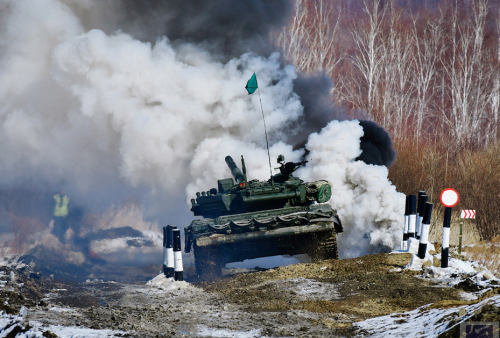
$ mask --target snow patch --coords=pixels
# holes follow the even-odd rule
[[[61,313],[65,313],[63,312],[70,313],[76,313],[78,312],[71,308],[64,308],[56,306],[49,308],[49,312],[50,311]]]
[[[423,264],[427,261],[433,262],[433,258],[432,255],[427,254],[423,259],[420,259],[417,254],[413,254],[412,257],[411,262],[403,268],[413,270],[422,270],[423,266]]]
[[[191,284],[184,281],[176,281],[172,278],[166,278],[164,274],[162,272],[154,278],[146,283],[146,285],[152,287],[167,291],[186,289],[190,290],[201,291],[201,290],[195,287]]]
[[[406,245],[406,249],[401,249],[402,245],[394,249],[391,253],[405,253],[418,254],[419,244],[420,243],[419,239],[413,238],[409,238]],[[430,255],[430,251],[435,251],[435,247],[433,243],[428,242],[427,244],[426,255]]]
[[[94,329],[70,326],[51,325],[45,326],[38,322],[29,322],[34,327],[22,335],[15,336],[17,337],[24,338],[32,337],[43,338],[42,333],[48,330],[55,334],[57,336],[61,338],[105,338],[124,337],[122,336],[128,332],[122,331],[106,330]]]
[[[15,336],[18,338],[43,338],[43,332],[50,331],[61,338],[102,338],[121,337],[128,332],[123,331],[103,330],[89,329],[89,328],[55,325],[45,325],[37,321],[29,321],[32,328],[24,332],[19,333]],[[25,328],[28,311],[25,306],[22,306],[18,315],[9,315],[0,310],[0,337],[5,337],[17,327]]]
[[[469,301],[478,299],[478,297],[477,295],[473,293],[465,292],[461,291],[460,293],[460,297],[464,300]]]
[[[498,287],[500,283],[500,279],[496,278],[489,270],[479,267],[477,262],[464,261],[454,258],[450,258],[448,262],[448,268],[444,268],[432,266],[426,268],[423,275],[421,277],[430,279],[441,284],[444,284],[451,287],[467,279],[469,279],[476,285],[481,288],[492,287]],[[439,254],[434,256],[438,258]]]
[[[487,304],[492,304],[496,306],[500,306],[500,294],[476,304],[448,309],[428,309],[429,305],[423,306],[412,311],[373,318],[360,322],[355,323],[352,325],[362,331],[364,336],[368,336],[373,338],[382,337],[423,337],[432,338],[436,337],[441,333],[467,320],[474,315],[476,310]],[[455,325],[448,327],[450,321],[459,318]],[[465,309],[465,314],[461,316],[458,315],[461,308]]]
[[[324,283],[313,280],[301,277],[299,278],[288,279],[277,283],[278,285],[286,290],[295,292],[296,296],[303,301],[308,300],[325,300],[340,299],[340,294],[337,285],[328,283]]]
[[[204,337],[220,337],[243,338],[253,338],[262,337],[260,333],[262,329],[255,329],[248,331],[237,331],[221,329],[213,328],[209,327],[205,325],[199,325],[197,334]]]

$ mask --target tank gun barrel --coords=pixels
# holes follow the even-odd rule
[[[231,156],[226,156],[225,160],[233,176],[238,183],[242,181],[244,181],[244,176],[242,172],[235,163]]]

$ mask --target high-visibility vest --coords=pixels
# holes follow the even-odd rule
[[[69,197],[65,195],[61,198],[59,194],[54,195],[54,197],[56,203],[54,209],[54,213],[52,214],[56,217],[66,217],[68,214],[68,207]]]

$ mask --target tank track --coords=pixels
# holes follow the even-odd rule
[[[269,254],[261,256],[269,256],[287,254],[307,254],[313,262],[339,258],[336,236],[336,232],[330,224],[330,230],[314,231],[300,235],[285,236],[260,239],[273,247],[285,248],[272,251],[262,250]],[[235,260],[228,260],[228,262],[237,261],[241,261],[253,255],[252,251],[259,246],[259,242],[250,237],[247,241],[255,241],[252,243],[238,242],[235,244],[228,243],[211,244],[204,240],[195,241],[193,248],[197,275],[200,280],[213,280],[222,277],[222,269],[225,265],[227,257],[232,257]],[[236,250],[232,245],[239,246]],[[222,235],[216,235],[218,239]],[[259,255],[249,258],[260,257]]]
[[[308,255],[314,263],[315,262],[327,259],[339,259],[338,250],[336,238],[336,233],[333,231],[327,234],[319,236],[315,236],[315,239],[309,243]]]
[[[322,242],[321,244],[330,259],[339,259],[337,243],[336,237],[336,233],[332,232],[331,236]]]
[[[218,248],[210,247],[206,248],[196,247],[194,251],[196,271],[197,276],[202,279],[209,280],[220,278],[222,274],[222,270],[219,257],[219,252]]]

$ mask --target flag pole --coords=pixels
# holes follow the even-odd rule
[[[270,172],[270,177],[272,185],[274,185],[273,177],[272,173],[272,169],[271,165],[269,147],[268,141],[267,130],[264,115],[261,98],[260,94],[260,90],[258,86],[257,85],[257,90],[259,95],[259,99],[261,107],[261,109],[264,125],[265,131],[266,143],[268,155],[269,164]],[[255,73],[256,72],[254,72],[257,84],[257,77]]]

